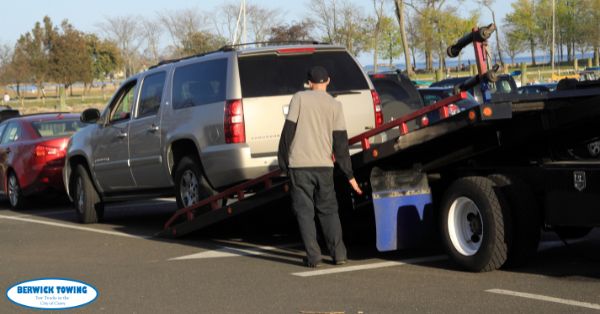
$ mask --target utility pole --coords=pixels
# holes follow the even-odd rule
[[[245,0],[241,0],[240,7],[233,38],[232,43],[233,45],[243,43],[241,42],[246,42],[246,4]],[[241,34],[238,39],[238,32],[240,27],[240,23],[241,21],[241,25],[242,31],[241,29]]]
[[[555,66],[555,1],[557,0],[552,0],[552,37],[551,56],[551,67],[552,75],[554,74]]]
[[[495,13],[491,6],[493,4],[494,0],[480,0],[480,3],[486,7],[491,13],[492,17],[492,21],[496,27],[496,32],[495,32],[497,48],[498,56],[500,63],[501,66],[504,66],[502,55],[500,40],[499,35],[499,30],[498,25],[495,18]]]

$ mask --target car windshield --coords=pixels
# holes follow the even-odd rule
[[[312,66],[319,65],[326,68],[331,78],[331,82],[327,90],[331,92],[338,92],[370,89],[363,73],[357,64],[346,51],[328,51],[326,52],[316,52],[311,54],[291,55],[272,54],[255,56],[244,56],[239,58],[239,69],[243,97],[255,97],[285,95],[289,95],[305,89],[308,71]]]
[[[83,123],[78,119],[62,119],[60,120],[56,120],[36,121],[31,123],[33,127],[36,131],[40,137],[44,138],[49,137],[59,137],[70,136],[82,127],[83,127]]]

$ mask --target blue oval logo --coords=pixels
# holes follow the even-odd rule
[[[69,309],[83,306],[93,302],[98,296],[98,292],[96,288],[84,282],[74,280],[58,278],[41,278],[18,283],[10,287],[6,293],[7,297],[11,302],[24,307],[38,309],[54,310]]]

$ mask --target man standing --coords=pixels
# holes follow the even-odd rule
[[[353,175],[349,153],[347,132],[341,103],[337,101],[326,92],[330,79],[326,69],[320,66],[311,67],[308,74],[309,90],[296,93],[291,100],[288,113],[279,143],[278,160],[280,168],[288,173],[291,181],[291,190],[292,206],[297,219],[307,256],[304,262],[307,267],[318,267],[321,262],[321,252],[317,240],[315,220],[315,207],[331,257],[336,265],[346,264],[347,254],[342,238],[342,233],[334,187],[333,172],[334,162],[333,156],[352,187],[359,194],[363,194]]]

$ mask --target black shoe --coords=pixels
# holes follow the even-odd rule
[[[321,261],[314,262],[310,262],[307,258],[303,258],[303,262],[304,266],[311,268],[316,268],[321,266],[322,265]]]

